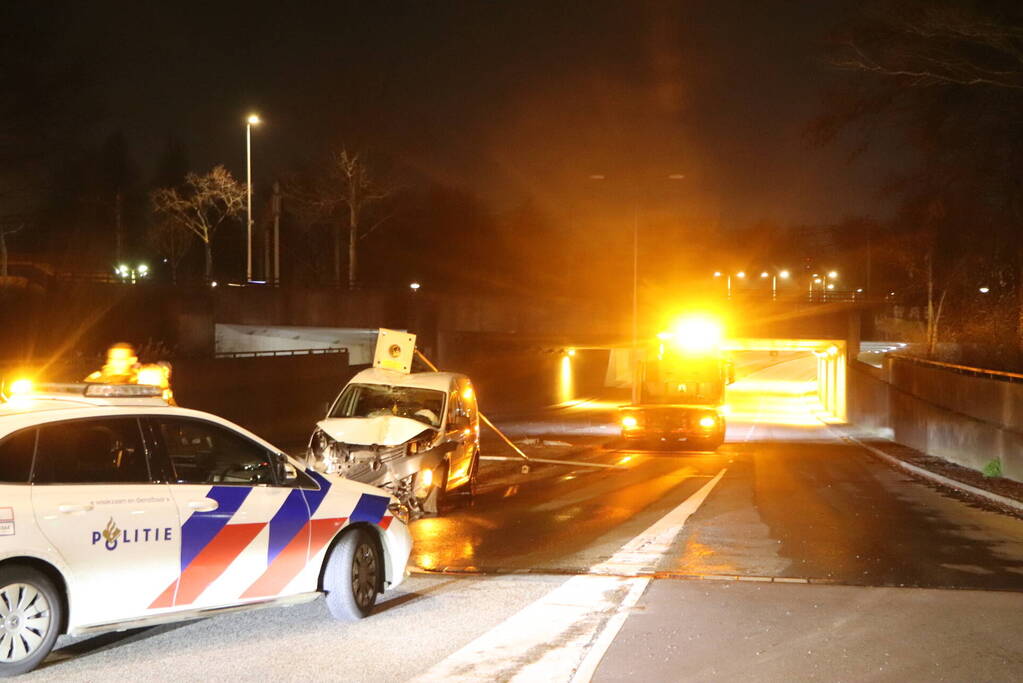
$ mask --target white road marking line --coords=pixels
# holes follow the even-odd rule
[[[578,683],[589,681],[605,653],[626,620],[630,609],[640,598],[651,579],[637,574],[651,570],[668,550],[688,519],[699,507],[726,472],[726,467],[691,496],[625,545],[608,560],[592,567],[590,574],[573,577],[413,679],[417,682],[498,680],[533,681],[572,681]]]

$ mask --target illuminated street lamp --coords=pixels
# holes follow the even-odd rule
[[[985,294],[989,292],[991,288],[985,286],[981,287],[980,287],[978,291],[983,294]]]
[[[134,285],[138,280],[146,278],[149,273],[149,268],[147,264],[139,264],[133,267],[126,264],[121,264],[114,268],[115,274],[121,278],[122,282],[129,282]]]
[[[730,273],[724,274],[720,271],[714,271],[713,276],[718,279],[724,275],[726,283],[726,290],[727,298],[731,299],[732,291],[732,279],[733,275]],[[740,271],[734,275],[743,280],[746,276],[745,271]]]
[[[251,133],[252,127],[261,123],[261,119],[257,114],[253,113],[248,116],[246,122],[247,189],[247,239],[246,282],[252,282],[252,237],[253,229],[252,206],[252,174],[251,151]]]
[[[421,287],[420,283],[416,282],[411,282],[413,283],[410,283],[409,287],[413,294],[417,292],[418,292]]]
[[[777,281],[779,277],[784,280],[790,278],[790,273],[788,269],[784,269],[772,276],[772,301],[776,301],[777,297]],[[767,276],[765,271],[762,276],[763,277]]]

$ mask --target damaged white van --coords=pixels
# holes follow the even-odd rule
[[[439,513],[446,497],[454,492],[472,495],[478,478],[480,421],[475,391],[469,378],[461,374],[441,372],[404,373],[387,369],[371,368],[356,374],[339,394],[324,419],[318,422],[309,442],[309,464],[316,469],[387,489],[398,499],[412,517]]]

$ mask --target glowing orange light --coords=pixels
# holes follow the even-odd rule
[[[719,347],[724,336],[722,324],[711,316],[695,315],[684,318],[677,322],[673,329],[671,337],[676,344],[685,351],[694,352],[704,352],[713,350]]]
[[[13,397],[18,396],[24,396],[32,393],[34,388],[34,384],[32,380],[28,378],[21,378],[14,381],[10,384],[8,389],[9,395]]]
[[[621,421],[624,428],[628,429],[632,429],[638,427],[638,421],[636,417],[629,415],[623,417]]]

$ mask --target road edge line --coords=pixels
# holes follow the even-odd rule
[[[630,610],[636,605],[648,587],[652,579],[648,577],[638,577],[616,611],[607,621],[603,629],[592,643],[582,661],[571,678],[570,683],[589,683],[592,679],[610,647],[621,630],[630,614]]]
[[[855,443],[891,465],[943,486],[979,497],[991,502],[1011,509],[1019,513],[1023,513],[1023,503],[945,476],[931,471],[917,465],[907,462],[863,442],[854,436],[848,434],[829,425],[829,429],[841,438]]]

